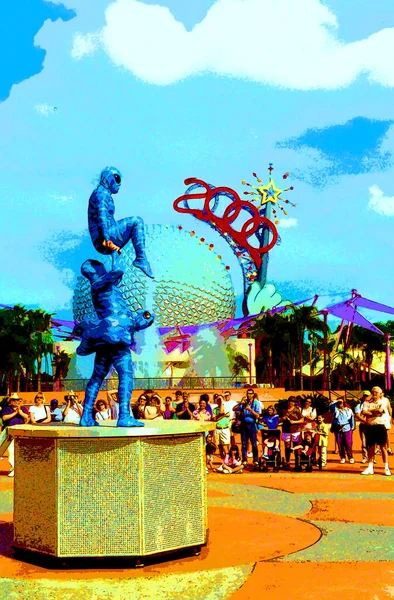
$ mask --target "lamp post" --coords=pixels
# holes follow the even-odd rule
[[[324,340],[323,363],[323,390],[327,390],[328,388],[327,365],[327,344],[328,340],[327,335],[327,318],[328,312],[325,308],[320,312],[323,314],[325,327],[324,336]]]
[[[248,344],[249,350],[249,385],[252,385],[252,348],[253,344],[251,343]]]
[[[386,390],[391,390],[391,366],[390,339],[390,333],[385,333],[384,337],[386,348],[385,374],[385,384]]]

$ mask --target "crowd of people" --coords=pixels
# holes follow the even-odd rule
[[[369,463],[362,475],[373,475],[377,454],[381,452],[385,475],[391,475],[387,458],[392,452],[388,443],[388,432],[392,423],[392,411],[390,403],[379,387],[373,387],[371,393],[366,391],[353,411],[340,396],[330,404],[331,424],[326,423],[324,415],[318,413],[309,398],[299,402],[296,396],[289,396],[286,407],[279,410],[273,403],[266,407],[259,399],[255,389],[249,387],[240,401],[232,399],[230,390],[210,395],[206,393],[201,394],[197,403],[191,402],[189,391],[176,390],[174,395],[161,396],[153,390],[145,390],[130,406],[135,419],[148,421],[161,420],[193,420],[213,423],[212,431],[206,432],[207,472],[211,469],[223,474],[242,473],[251,458],[254,467],[259,467],[262,458],[267,459],[273,453],[279,453],[281,443],[284,450],[283,468],[290,469],[291,455],[297,450],[307,453],[313,439],[322,468],[327,465],[327,452],[329,433],[334,433],[340,463],[354,463],[353,448],[353,432],[358,424],[363,463]],[[83,409],[83,402],[73,390],[65,395],[62,407],[55,398],[46,406],[44,394],[37,393],[32,406],[28,409],[16,392],[11,395],[2,410],[1,415],[4,427],[20,424],[39,424],[58,423],[79,424]],[[94,405],[93,416],[97,422],[118,418],[117,390],[107,392],[107,399],[99,398]],[[14,451],[13,441],[9,447],[10,477],[14,475]],[[221,465],[215,467],[215,454],[220,458]],[[236,443],[236,435],[240,435],[241,451]]]

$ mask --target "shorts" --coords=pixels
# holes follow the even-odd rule
[[[295,432],[293,433],[282,433],[281,436],[281,440],[285,442],[285,443],[288,442],[292,441],[293,442],[297,442],[300,440],[301,436],[301,432]]]
[[[387,444],[388,436],[386,427],[383,425],[369,425],[371,426],[366,426],[365,431],[366,444],[367,448],[371,447],[375,445],[383,446]]]
[[[230,445],[231,441],[230,436],[230,429],[231,428],[227,427],[222,429],[217,429],[216,431],[219,442],[219,444],[224,445]]]

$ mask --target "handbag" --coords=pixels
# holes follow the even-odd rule
[[[36,424],[39,424],[45,421],[48,416],[48,411],[46,406],[44,406],[46,414],[46,416],[38,420],[36,420]]]

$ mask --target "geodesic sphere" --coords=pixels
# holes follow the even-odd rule
[[[145,308],[153,311],[156,317],[155,322],[156,326],[183,326],[214,322],[235,317],[235,296],[231,278],[223,262],[213,250],[209,250],[209,244],[201,243],[198,237],[178,228],[155,225],[146,230],[146,252],[155,277],[153,281],[149,279],[138,269],[132,265],[135,255],[132,243],[128,243],[122,250],[125,272],[120,287],[132,310],[136,311]],[[90,293],[90,284],[86,278],[80,276],[74,293],[73,306],[74,318],[78,321],[95,315]]]

